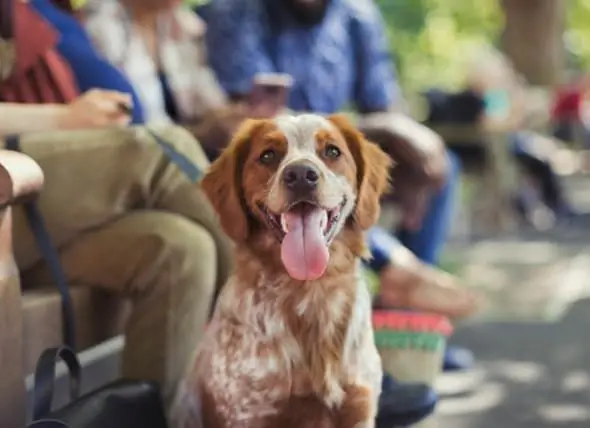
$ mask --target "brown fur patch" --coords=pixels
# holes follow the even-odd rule
[[[342,133],[357,164],[358,199],[354,217],[355,221],[363,230],[367,230],[378,221],[380,210],[380,199],[383,193],[387,190],[389,182],[389,170],[394,163],[391,159],[379,146],[366,140],[361,132],[356,129],[345,115],[333,115],[328,118]]]

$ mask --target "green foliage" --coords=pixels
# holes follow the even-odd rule
[[[401,81],[406,90],[413,91],[436,85],[449,88],[460,86],[463,80],[465,60],[472,50],[482,43],[494,44],[501,33],[503,22],[502,12],[497,0],[376,0],[383,13]],[[590,0],[554,0],[567,2],[567,28],[563,37],[569,53],[569,66],[581,67],[587,70],[590,66]]]
[[[389,37],[402,83],[407,90],[416,90],[431,86],[456,87],[462,83],[464,76],[465,57],[480,43],[494,43],[503,25],[501,11],[496,0],[467,1],[463,0],[377,0],[382,11],[388,29]]]
[[[567,28],[564,39],[568,50],[570,54],[570,66],[582,68],[588,70],[590,63],[590,0],[568,0],[567,21]]]

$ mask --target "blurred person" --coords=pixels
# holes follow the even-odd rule
[[[501,52],[490,46],[478,46],[468,60],[466,84],[467,88],[482,99],[483,107],[479,120],[483,127],[494,132],[508,132],[512,151],[526,174],[517,195],[516,202],[517,207],[527,221],[536,226],[537,214],[549,210],[548,214],[557,221],[568,220],[575,214],[566,197],[562,184],[551,163],[551,158],[558,150],[557,143],[550,138],[526,130],[527,103],[526,98],[527,85],[523,78],[516,72],[510,60]]]
[[[581,127],[583,134],[584,144],[585,148],[590,147],[590,104],[588,101],[590,93],[590,75],[586,74],[583,74],[573,77],[568,83],[558,86],[553,95],[554,97],[551,112],[551,116],[554,126],[553,136],[567,142],[572,142],[576,140],[576,128]]]
[[[15,43],[22,54],[9,76],[0,82],[0,135],[22,134],[21,147],[24,153],[35,159],[44,171],[46,183],[38,201],[49,232],[60,253],[62,264],[71,285],[98,287],[132,301],[133,309],[125,329],[125,346],[122,358],[122,375],[127,378],[158,381],[161,385],[165,399],[171,399],[196,342],[201,337],[217,292],[225,282],[231,266],[231,244],[219,227],[213,209],[199,188],[167,155],[145,127],[125,127],[130,120],[131,95],[113,91],[92,90],[80,95],[71,69],[56,49],[58,34],[36,11],[29,2],[17,0],[15,4]],[[14,254],[25,286],[47,283],[50,277],[21,208],[14,210]],[[205,153],[189,132],[170,124],[150,127],[179,154],[203,170],[209,165]]]
[[[41,0],[29,0],[31,4],[39,14],[43,16],[59,33],[57,44],[57,51],[68,64],[76,81],[79,91],[84,92],[93,89],[100,89],[115,90],[130,95],[133,106],[131,120],[132,124],[140,124],[144,122],[144,116],[142,106],[134,89],[123,74],[109,63],[93,46],[91,41],[82,25],[71,16],[72,8],[69,1]],[[84,5],[80,2],[77,2],[77,10]],[[54,3],[58,4],[61,8],[56,7]]]
[[[426,264],[436,264],[445,242],[452,218],[460,168],[454,154],[445,151],[443,141],[434,133],[403,115],[403,101],[394,71],[383,21],[378,9],[372,0],[214,0],[197,11],[209,25],[205,37],[211,66],[229,97],[236,102],[244,101],[250,92],[253,79],[258,73],[289,73],[293,78],[294,84],[291,91],[288,106],[291,110],[333,113],[353,105],[360,116],[359,125],[366,119],[374,126],[368,136],[376,139],[388,153],[392,154],[398,164],[394,170],[395,194],[402,208],[402,226],[398,232],[399,241]],[[472,296],[441,272],[433,271],[442,277],[435,286],[421,289],[423,299],[430,300],[433,307],[442,302],[441,296],[452,296],[460,307],[473,304]],[[409,162],[404,165],[404,155],[416,150],[436,155],[438,161],[431,164],[431,180],[415,181]],[[381,305],[394,306],[400,289],[394,275],[382,275],[381,293],[378,299]],[[472,362],[467,352],[449,348],[445,358],[445,367],[449,369],[464,368]],[[386,263],[381,269],[392,272],[396,267]],[[375,129],[376,122],[381,122],[381,129]]]
[[[199,140],[210,157],[215,157],[229,140],[237,125],[251,113],[242,105],[229,103],[223,90],[207,63],[202,40],[206,26],[195,14],[183,7],[181,0],[101,0],[89,2],[84,11],[84,25],[95,46],[109,62],[124,74],[138,94],[146,122],[175,122],[190,130]]]

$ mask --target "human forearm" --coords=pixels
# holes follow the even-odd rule
[[[55,130],[61,128],[67,115],[67,105],[52,104],[36,105],[9,103],[0,103],[0,136],[17,133],[43,131]]]

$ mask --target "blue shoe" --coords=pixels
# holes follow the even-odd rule
[[[432,413],[437,403],[438,399],[437,395],[429,386],[419,383],[415,383],[401,384],[397,382],[388,374],[384,374],[382,384],[382,392],[379,401],[379,409],[376,421],[376,428],[383,428],[402,427],[414,425]]]
[[[474,363],[474,357],[472,352],[467,349],[453,346],[447,346],[444,357],[443,367],[443,371],[447,372],[458,371],[466,370],[472,367]]]

